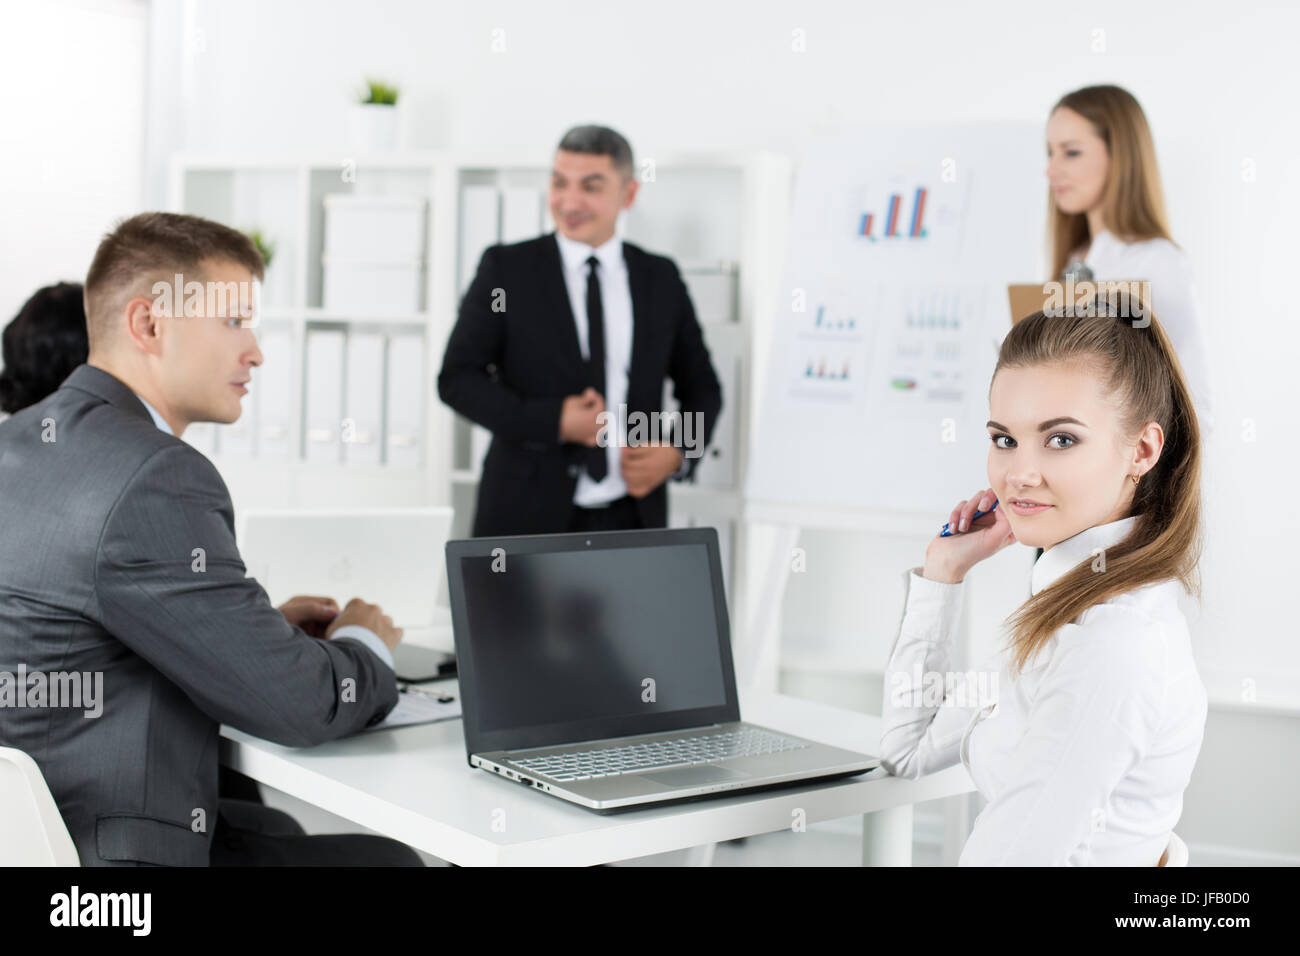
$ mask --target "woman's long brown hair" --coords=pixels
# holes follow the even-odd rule
[[[1123,295],[1098,298],[1091,307],[1092,315],[1066,308],[1062,314],[1038,312],[1017,322],[1002,343],[993,378],[1004,368],[1051,366],[1092,368],[1108,394],[1115,396],[1121,406],[1121,426],[1126,436],[1136,437],[1151,420],[1160,424],[1165,442],[1156,465],[1140,479],[1129,514],[1140,516],[1130,534],[1105,552],[1104,572],[1093,571],[1091,559],[1084,561],[1024,603],[1009,619],[1014,672],[1018,674],[1060,628],[1076,619],[1087,609],[1142,586],[1177,578],[1189,594],[1200,595],[1198,564],[1202,543],[1200,484],[1201,440],[1196,412],[1178,358],[1161,324],[1140,301]]]
[[[1064,95],[1052,109],[1067,108],[1089,121],[1106,146],[1112,163],[1102,199],[1102,217],[1107,229],[1118,238],[1127,242],[1158,238],[1172,241],[1168,227],[1161,184],[1152,134],[1141,106],[1130,93],[1118,86],[1104,85],[1083,88]],[[1072,251],[1091,241],[1086,213],[1066,214],[1058,208],[1048,188],[1049,232],[1052,248],[1050,281],[1059,279]],[[1124,276],[1112,278],[1144,278]]]

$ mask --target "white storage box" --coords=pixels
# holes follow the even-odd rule
[[[323,270],[323,303],[325,310],[332,313],[343,312],[364,316],[375,314],[411,315],[420,311],[420,290],[423,276],[421,260],[417,259],[393,262],[364,259],[342,259],[326,253],[322,258]]]
[[[421,197],[328,194],[323,198],[325,213],[324,253],[339,259],[365,259],[373,261],[403,261],[423,258],[426,200]]]

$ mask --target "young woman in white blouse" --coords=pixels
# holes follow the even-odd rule
[[[1185,253],[1171,240],[1152,135],[1141,106],[1131,94],[1116,85],[1081,88],[1062,97],[1052,109],[1047,125],[1051,278],[1060,280],[1072,263],[1083,262],[1097,280],[1148,280],[1151,284],[1151,307],[1163,324],[1183,366],[1204,434],[1211,428],[1213,409],[1205,339],[1196,310],[1191,271]]]
[[[1141,329],[1098,302],[1095,317],[1033,315],[1018,322],[1003,342],[990,389],[988,487],[955,507],[948,521],[955,534],[930,541],[923,567],[910,569],[903,621],[885,674],[881,759],[889,773],[912,778],[963,762],[987,801],[960,856],[960,865],[1159,865],[1181,811],[1182,799],[1201,746],[1208,702],[1177,601],[1179,589],[1199,592],[1201,434],[1182,370],[1159,320]],[[971,567],[1015,542],[1046,549],[1033,567],[1031,596],[1008,621],[1008,644],[984,670],[966,671],[952,655],[965,577]]]

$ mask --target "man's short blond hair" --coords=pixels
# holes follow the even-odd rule
[[[153,287],[161,281],[170,287],[176,274],[201,281],[200,269],[205,261],[228,261],[244,267],[259,280],[264,276],[265,265],[262,255],[249,237],[235,229],[200,217],[177,213],[151,212],[136,215],[121,222],[100,242],[84,282],[85,307],[90,350],[108,340],[126,303],[137,295],[151,297]]]

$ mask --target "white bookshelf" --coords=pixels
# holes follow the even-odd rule
[[[261,331],[288,330],[291,347],[293,407],[282,415],[291,423],[290,455],[269,460],[261,456],[262,437],[235,431],[258,428],[262,417],[255,392],[245,399],[245,414],[235,426],[199,426],[185,436],[210,455],[230,487],[237,507],[319,507],[381,502],[386,505],[452,504],[457,514],[453,535],[468,535],[479,481],[472,426],[438,400],[435,380],[465,286],[481,251],[462,242],[462,195],[466,186],[490,186],[502,190],[536,190],[543,207],[538,235],[553,228],[545,203],[551,153],[493,154],[469,151],[420,151],[368,156],[298,156],[176,155],[171,162],[170,208],[208,217],[246,231],[257,227],[277,246],[264,284]],[[669,486],[671,525],[713,525],[719,529],[730,579],[742,514],[741,497],[751,425],[748,414],[755,363],[753,332],[760,308],[772,309],[785,256],[784,237],[776,232],[789,207],[792,166],[786,157],[761,152],[655,156],[652,170],[639,158],[640,194],[619,225],[624,238],[677,261],[689,287],[717,289],[735,272],[732,315],[700,315],[705,338],[721,377],[731,379],[717,438],[724,448],[701,468],[701,484],[677,482]],[[305,342],[314,328],[417,336],[423,356],[422,456],[418,467],[308,461],[305,454]],[[324,196],[334,194],[424,197],[427,213],[419,310],[407,315],[327,308],[323,299]],[[254,390],[273,370],[265,366],[254,372]]]
[[[446,501],[435,423],[429,414],[432,392],[420,402],[419,461],[410,465],[309,461],[304,440],[307,336],[313,329],[381,333],[391,342],[416,341],[423,355],[423,378],[436,360],[432,329],[433,276],[427,253],[435,241],[434,200],[443,159],[433,153],[374,157],[183,155],[172,157],[168,207],[211,218],[243,230],[258,228],[277,246],[263,286],[259,339],[274,331],[289,333],[289,369],[258,368],[240,422],[230,426],[193,426],[185,437],[211,456],[226,480],[237,507],[316,507],[379,502],[389,505],[428,505]],[[324,198],[325,194],[416,195],[426,200],[425,252],[419,310],[405,314],[370,313],[363,309],[329,310],[323,302]],[[291,408],[278,410],[277,419],[287,423],[288,434],[272,456],[270,436],[259,431],[268,411],[261,404],[271,374],[288,374]]]

